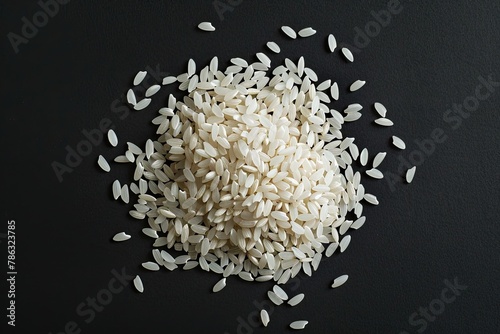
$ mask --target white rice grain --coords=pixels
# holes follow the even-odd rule
[[[279,306],[280,305],[283,303],[283,300],[276,295],[273,291],[268,291],[268,293],[267,293],[269,298],[274,304]]]
[[[284,290],[279,286],[278,285],[274,285],[273,288],[273,292],[281,299],[285,301],[286,300],[288,300],[288,296]]]
[[[147,71],[139,71],[134,78],[133,83],[134,86],[136,86],[140,84],[143,81],[147,74]]]
[[[354,61],[354,57],[352,53],[348,48],[345,47],[341,49],[342,52],[345,57],[349,62],[353,62]]]
[[[151,99],[149,98],[145,98],[141,100],[136,104],[135,104],[133,108],[138,111],[145,109],[151,103]]]
[[[366,216],[365,218],[364,216],[359,218],[355,221],[353,223],[351,226],[352,229],[358,229],[363,226],[366,221]]]
[[[306,296],[302,293],[291,298],[288,302],[288,303],[290,306],[294,306],[298,305],[304,298]]]
[[[376,111],[381,117],[385,118],[387,111],[386,107],[382,104],[378,102],[375,102],[374,105],[374,107]]]
[[[99,155],[98,160],[98,164],[100,168],[106,172],[108,172],[110,171],[110,167],[108,163],[105,158],[101,155]]]
[[[358,103],[353,103],[355,104],[351,104],[345,109],[344,110],[345,113],[353,112],[357,112],[363,109],[363,107]]]
[[[325,256],[328,257],[332,256],[335,251],[338,247],[338,243],[334,242],[335,243],[331,243],[327,248],[325,252]]]
[[[291,27],[287,26],[282,26],[281,29],[287,36],[293,39],[296,39],[297,35],[296,33]]]
[[[257,57],[266,67],[270,67],[271,65],[271,61],[264,53],[260,53],[260,52],[256,54]]]
[[[392,139],[393,145],[402,150],[403,150],[407,147],[406,146],[403,140],[400,138],[396,136],[392,136]]]
[[[342,253],[346,250],[349,245],[351,240],[351,236],[350,235],[346,235],[346,236],[342,238],[339,244],[340,250],[341,254]]]
[[[115,157],[114,161],[118,163],[128,163],[130,162],[128,158],[124,155],[120,155],[120,156]]]
[[[235,58],[231,58],[230,62],[237,66],[244,67],[242,68],[248,67],[248,62],[241,58],[237,57]]]
[[[365,195],[364,193],[364,200],[365,200],[369,203],[374,205],[378,205],[379,203],[377,197],[375,195],[366,193]]]
[[[162,84],[162,85],[166,85],[171,84],[177,81],[177,78],[174,76],[168,76],[164,78],[163,77]]]
[[[331,95],[334,100],[338,100],[339,98],[339,90],[337,82],[334,82],[332,86],[331,87]]]
[[[342,275],[334,279],[333,283],[331,287],[334,288],[340,287],[342,285],[348,280],[348,275]]]
[[[315,34],[316,32],[317,31],[310,27],[305,28],[301,29],[298,33],[299,36],[305,38],[305,37],[309,37]]]
[[[144,291],[144,287],[141,279],[139,275],[136,275],[136,276],[133,281],[133,283],[138,292],[142,293]]]
[[[131,89],[130,88],[127,92],[127,102],[132,105],[136,105],[137,101],[136,102],[136,97],[134,91]]]
[[[366,81],[361,80],[357,80],[351,84],[350,88],[349,88],[351,92],[357,91],[358,90],[363,87],[366,83]]]
[[[369,176],[376,179],[382,179],[384,177],[382,172],[375,168],[373,168],[371,169],[366,171],[365,173]]]
[[[374,121],[374,122],[379,125],[384,126],[393,126],[394,124],[390,119],[384,118],[379,118]]]
[[[169,263],[174,263],[175,261],[175,260],[167,251],[163,250],[161,252],[161,256],[163,259],[165,261]]]
[[[329,34],[328,39],[328,45],[331,53],[332,51],[332,54],[335,50],[337,46],[337,42],[336,39],[333,34]]]
[[[142,267],[143,267],[148,270],[153,271],[158,271],[160,268],[158,264],[154,262],[144,262],[143,264],[142,262]]]
[[[154,85],[150,87],[146,90],[145,96],[147,97],[150,97],[157,93],[160,90],[161,86],[159,85]]]
[[[142,231],[144,234],[152,238],[156,239],[158,238],[157,231],[154,230],[150,228],[143,228]]]
[[[377,168],[382,162],[386,156],[386,152],[379,152],[374,158],[372,165],[373,168]]]
[[[196,70],[196,64],[194,60],[193,59],[189,59],[188,62],[188,68],[187,73],[189,79],[191,77],[195,74]]]
[[[254,281],[254,279],[251,274],[252,273],[241,271],[238,275],[239,277],[246,281]]]
[[[368,161],[368,152],[367,148],[365,148],[361,151],[360,156],[360,162],[363,166],[367,166],[366,165]]]
[[[413,180],[416,170],[416,166],[414,166],[407,170],[406,175],[406,179],[407,183],[411,183]]]
[[[214,28],[211,22],[201,22],[198,26],[199,29],[205,31],[210,31],[208,32],[215,31],[215,26]]]
[[[119,180],[115,180],[112,185],[112,190],[114,199],[117,200],[121,195],[121,186]]]
[[[119,232],[113,236],[113,240],[118,242],[123,241],[129,240],[132,237],[124,232]]]
[[[141,149],[135,144],[130,142],[127,142],[127,146],[129,151],[136,155],[139,155],[143,153]]]
[[[183,267],[182,269],[185,270],[190,270],[196,268],[199,264],[199,262],[195,261],[188,261]]]
[[[260,311],[260,317],[262,322],[264,326],[264,327],[268,327],[267,326],[270,321],[270,319],[269,315],[267,311],[263,309],[263,310]]]
[[[290,324],[290,328],[298,330],[304,329],[308,323],[308,321],[304,320],[298,320],[300,321],[295,321]]]
[[[215,293],[221,291],[226,285],[226,279],[225,277],[221,279],[214,285],[214,286],[212,290]]]
[[[273,52],[276,53],[280,53],[280,48],[277,43],[270,41],[266,43],[267,47]]]
[[[146,142],[145,149],[146,154],[146,158],[149,159],[154,152],[154,144],[152,140],[148,139]]]
[[[127,184],[126,184],[122,186],[120,195],[122,199],[125,203],[129,203],[129,189]]]
[[[136,210],[130,210],[129,212],[130,216],[131,216],[136,219],[141,220],[145,218],[145,214],[141,212],[139,212]]]
[[[118,143],[118,138],[115,132],[111,129],[109,129],[107,135],[109,143],[114,147],[116,147]]]

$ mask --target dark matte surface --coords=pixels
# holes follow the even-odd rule
[[[274,333],[289,332],[288,323],[300,319],[310,320],[305,333],[426,333],[499,333],[499,201],[500,86],[493,87],[493,93],[465,118],[443,119],[448,109],[474,95],[482,77],[500,81],[499,56],[500,4],[496,1],[402,1],[397,15],[363,46],[355,39],[356,30],[374,20],[371,11],[387,10],[387,1],[233,1],[221,20],[212,1],[72,1],[59,7],[59,12],[15,53],[8,39],[7,32],[21,33],[22,17],[32,18],[41,8],[35,1],[3,1],[0,7],[2,41],[2,176],[4,226],[0,233],[6,233],[6,220],[15,219],[17,227],[16,329],[8,332],[73,333]],[[216,54],[223,63],[236,56],[251,59],[270,39],[280,44],[283,53],[271,56],[275,65],[287,57],[296,61],[301,54],[322,79],[332,78],[340,82],[342,99],[333,105],[340,110],[354,101],[365,105],[364,116],[345,130],[371,152],[388,151],[381,170],[397,174],[398,158],[416,159],[419,165],[413,185],[396,184],[393,192],[387,181],[365,180],[368,191],[377,195],[382,205],[364,208],[368,221],[362,229],[352,232],[353,240],[347,252],[324,261],[312,278],[303,277],[284,287],[292,295],[303,291],[307,297],[297,308],[281,307],[273,309],[268,329],[251,325],[259,303],[268,302],[265,294],[272,284],[251,284],[231,277],[222,293],[213,294],[210,290],[219,277],[200,270],[150,273],[140,267],[140,263],[151,259],[151,241],[140,233],[143,225],[126,215],[131,206],[111,200],[111,183],[117,177],[123,181],[131,177],[132,169],[114,165],[111,174],[102,173],[95,164],[99,153],[110,159],[124,151],[126,141],[144,143],[155,130],[149,121],[174,88],[162,89],[152,106],[143,112],[132,112],[120,102],[137,70],[158,66],[162,74],[183,72],[190,57],[203,66]],[[92,148],[92,152],[59,183],[51,164],[55,161],[64,163],[67,145],[74,149],[85,138],[81,130],[96,129],[103,118],[111,120],[121,142],[115,149],[105,142]],[[141,274],[146,291],[139,295],[130,285],[113,296],[112,301],[93,316],[88,306],[76,311],[89,298],[102,297],[115,271],[123,268],[128,275]],[[332,31],[340,42],[359,47],[354,64],[347,64],[339,54],[326,53],[326,35]],[[420,161],[416,140],[429,139],[435,129],[442,129],[447,139]],[[375,114],[370,106],[375,100],[385,103],[396,126],[387,129],[373,126]],[[442,310],[438,310],[445,279],[468,287]],[[284,24],[297,28],[312,26],[319,32],[314,37],[292,41],[278,30]],[[389,145],[391,134],[398,134],[406,140],[408,149],[400,152]],[[416,315],[413,325],[408,321],[412,314],[429,305],[438,308],[436,317]],[[109,239],[118,231],[128,231],[134,238],[126,243],[114,244]],[[347,284],[335,291],[329,287],[334,277],[346,273],[351,276]],[[347,86],[356,79],[368,80],[368,84],[356,94],[347,94]],[[195,25],[207,19],[217,27],[215,33],[200,33]],[[7,307],[5,279],[2,283],[2,310]],[[1,239],[2,264],[6,258],[6,239]],[[444,298],[454,295],[446,290]],[[2,314],[2,327],[7,318]]]

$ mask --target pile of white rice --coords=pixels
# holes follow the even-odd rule
[[[147,140],[144,150],[129,141],[126,153],[115,158],[116,162],[135,164],[134,182],[122,185],[117,179],[113,184],[114,197],[129,202],[129,189],[137,195],[137,202],[129,213],[134,218],[147,221],[148,226],[143,229],[144,234],[154,239],[153,261],[143,263],[144,268],[151,270],[200,267],[204,270],[222,274],[223,278],[212,288],[216,293],[226,286],[226,277],[236,275],[247,281],[275,281],[282,285],[302,271],[309,275],[319,267],[323,254],[330,257],[338,247],[342,253],[350,243],[349,229],[359,229],[366,220],[362,214],[364,201],[375,205],[379,202],[374,195],[366,193],[361,181],[361,173],[350,166],[358,159],[364,167],[368,160],[368,150],[359,151],[354,138],[343,136],[342,129],[344,122],[355,121],[362,116],[360,104],[351,104],[342,113],[329,107],[330,102],[339,98],[339,85],[330,79],[319,83],[316,73],[306,66],[303,56],[295,62],[286,58],[283,64],[271,69],[271,60],[263,53],[256,53],[258,61],[250,64],[242,58],[232,58],[230,66],[220,70],[217,56],[197,73],[195,60],[189,59],[187,72],[163,79],[164,86],[176,82],[185,94],[180,101],[170,94],[167,104],[152,121],[157,127],[157,138]],[[145,97],[138,101],[133,88],[128,91],[127,100],[137,110],[145,109],[162,86],[154,85],[147,89]],[[366,171],[366,175],[379,179],[384,175],[377,169],[387,153],[381,152],[375,156],[372,168]],[[375,103],[375,110],[381,117],[374,122],[383,126],[391,126],[393,122],[385,117],[387,110],[381,103]],[[134,86],[140,85],[148,74],[141,70],[134,79]],[[353,92],[363,87],[366,81],[356,80],[349,88]],[[113,237],[115,241],[126,241],[131,237],[122,231]],[[118,138],[111,129],[108,137],[113,146],[117,146]],[[98,163],[107,172],[111,167],[101,155]],[[335,52],[336,40],[331,34],[327,39],[331,50]],[[280,52],[279,45],[268,41],[267,46],[274,52]],[[352,63],[353,55],[345,48],[340,51]],[[335,288],[347,280],[346,274],[333,283]],[[138,276],[134,282],[141,292],[145,289]],[[309,28],[301,37],[308,37],[317,31]],[[169,249],[177,250],[181,255],[173,256]],[[286,34],[295,39],[287,27]],[[351,211],[354,219],[346,218]],[[213,31],[207,24],[204,30]],[[270,320],[264,315],[265,324]]]

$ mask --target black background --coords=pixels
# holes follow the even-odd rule
[[[23,16],[30,21],[41,8],[35,1],[1,1],[2,60],[1,101],[2,117],[2,233],[6,233],[7,220],[16,220],[17,253],[16,312],[16,333],[61,333],[69,321],[74,321],[81,333],[135,332],[198,333],[289,333],[288,323],[302,318],[310,321],[304,333],[415,333],[424,326],[409,324],[410,315],[440,297],[447,278],[468,287],[432,321],[428,321],[425,333],[499,333],[499,201],[500,86],[455,129],[442,119],[448,109],[474,95],[480,76],[500,81],[500,49],[498,34],[500,27],[500,5],[498,1],[401,1],[400,12],[355,54],[355,62],[349,65],[338,53],[327,53],[326,36],[333,32],[339,42],[355,46],[356,27],[363,29],[373,18],[371,11],[387,10],[387,1],[235,1],[220,17],[212,1],[189,1],[91,0],[60,5],[59,12],[15,53],[7,33],[21,34]],[[271,39],[279,44],[282,52],[271,56],[274,67],[288,57],[295,61],[302,55],[323,81],[329,77],[339,82],[342,98],[332,106],[340,110],[357,101],[364,106],[362,119],[345,127],[345,135],[355,136],[359,147],[368,147],[371,158],[378,151],[389,152],[380,170],[397,174],[398,158],[417,158],[418,169],[412,185],[398,183],[393,192],[387,181],[363,180],[364,185],[382,202],[378,207],[365,205],[366,225],[353,233],[349,251],[326,260],[312,277],[303,277],[284,287],[292,295],[303,291],[307,298],[296,308],[282,306],[273,310],[269,327],[241,325],[238,319],[250,324],[257,308],[253,303],[267,301],[266,294],[272,283],[248,283],[232,276],[223,292],[213,294],[210,289],[220,276],[199,270],[149,273],[139,263],[151,260],[151,240],[139,232],[145,225],[127,216],[131,206],[111,199],[111,182],[118,177],[122,182],[131,179],[132,167],[112,165],[112,173],[103,173],[95,164],[100,153],[110,161],[125,150],[127,140],[143,145],[154,134],[154,127],[149,123],[174,87],[163,88],[148,109],[137,113],[120,103],[136,72],[149,66],[174,75],[185,72],[188,58],[194,58],[200,69],[216,54],[223,66],[234,56],[255,61],[255,52],[272,53],[264,47]],[[74,149],[85,138],[81,130],[94,130],[105,117],[111,120],[121,142],[114,149],[104,140],[59,182],[51,165],[55,161],[64,163],[67,144]],[[141,295],[129,284],[89,323],[75,311],[78,305],[106,288],[113,276],[111,271],[124,269],[130,275],[141,274],[146,290]],[[419,161],[416,140],[428,139],[435,128],[441,128],[448,139]],[[290,40],[278,28],[284,24],[299,29],[312,25],[319,33],[307,39]],[[385,128],[372,124],[376,116],[371,106],[376,100],[385,104],[395,127]],[[408,149],[400,152],[389,144],[392,133],[404,138]],[[345,286],[334,290],[329,287],[334,277],[347,273],[351,277]],[[133,238],[125,243],[113,243],[110,238],[119,231],[127,231]],[[367,85],[356,93],[347,93],[347,87],[356,79],[367,80]],[[2,278],[2,327],[6,322],[7,288]],[[210,34],[195,28],[200,21],[211,21],[217,30]],[[6,265],[7,239],[1,238],[2,263]]]

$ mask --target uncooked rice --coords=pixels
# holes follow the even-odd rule
[[[280,299],[284,300],[288,300],[288,296],[284,290],[279,286],[278,285],[274,285],[273,287],[273,291]]]
[[[335,50],[337,46],[337,42],[336,39],[333,34],[330,34],[328,37],[328,45],[331,53],[332,51],[332,54]]]
[[[293,39],[296,39],[297,35],[295,31],[291,27],[287,26],[282,26],[281,29],[287,36]]]
[[[138,292],[142,293],[144,291],[144,287],[141,279],[139,275],[136,275],[136,276],[133,281],[133,283]]]
[[[116,241],[123,241],[127,240],[131,238],[132,237],[124,232],[119,232],[113,236],[113,240]]]
[[[308,28],[301,29],[298,33],[299,36],[302,37],[309,37],[315,34],[316,32],[317,31],[310,27],[306,27]]]
[[[360,80],[356,80],[356,81],[352,83],[350,87],[350,91],[353,92],[358,90],[366,84],[366,81]]]
[[[183,270],[190,270],[196,268],[199,264],[198,262],[194,261],[189,261],[183,266]]]
[[[375,195],[366,193],[365,195],[364,193],[364,199],[369,203],[374,205],[378,205],[379,203],[377,197]]]
[[[114,147],[116,147],[118,143],[118,138],[114,130],[110,129],[107,134],[108,140],[110,144]]]
[[[387,111],[386,107],[382,104],[378,102],[377,102],[373,104],[376,111],[381,117],[385,118]]]
[[[115,157],[114,161],[120,163],[126,163],[130,162],[126,156],[124,155],[120,155],[116,157]]]
[[[211,22],[201,22],[198,26],[199,29],[205,31],[215,31],[215,26],[214,28]]]
[[[142,266],[146,269],[152,271],[158,271],[160,268],[158,264],[153,262],[149,262],[151,261],[142,263]]]
[[[133,83],[134,86],[141,84],[141,83],[146,76],[147,75],[147,71],[139,71],[134,78]]]
[[[400,149],[404,150],[406,147],[405,142],[400,138],[396,136],[392,136],[393,144],[395,146]]]
[[[145,98],[141,100],[134,105],[133,108],[138,111],[141,110],[145,109],[151,103],[151,99],[149,98]]]
[[[334,288],[336,288],[344,284],[348,279],[348,275],[342,275],[338,277],[334,280],[334,281],[331,287]]]
[[[298,320],[300,321],[295,321],[290,324],[290,328],[298,330],[304,329],[305,327],[308,323],[308,321],[304,320]]]
[[[268,291],[268,293],[267,293],[269,298],[274,304],[279,306],[280,305],[283,303],[283,300],[276,295],[277,294],[272,291]]]
[[[115,180],[112,185],[112,188],[113,196],[115,200],[119,198],[121,195],[121,186],[119,181],[117,180]]]
[[[327,248],[325,252],[325,256],[328,257],[332,256],[335,251],[338,247],[338,242],[332,242]]]
[[[368,161],[368,152],[367,148],[365,148],[361,151],[360,156],[360,162],[363,166],[367,166],[366,165]]]
[[[162,84],[165,85],[171,84],[177,81],[177,78],[174,76],[169,76],[165,77],[162,81]]]
[[[132,105],[135,105],[137,103],[135,94],[133,90],[131,89],[130,88],[127,92],[127,102]]]
[[[156,239],[153,246],[188,250],[189,254],[181,263],[176,259],[175,264],[185,264],[188,258],[196,262],[209,255],[213,257],[204,268],[222,275],[226,269],[219,264],[223,254],[231,254],[234,267],[244,264],[242,269],[225,275],[238,275],[242,280],[263,282],[272,279],[283,285],[301,269],[308,275],[312,274],[311,260],[326,249],[323,243],[331,243],[338,234],[335,221],[350,211],[361,213],[363,196],[355,196],[360,182],[345,178],[340,170],[352,170],[350,164],[360,155],[353,137],[343,142],[339,148],[323,142],[341,138],[338,126],[334,127],[326,119],[328,108],[322,101],[321,91],[330,88],[331,80],[325,80],[315,87],[318,77],[312,69],[306,66],[302,56],[297,65],[287,58],[284,66],[274,69],[274,79],[263,81],[271,60],[261,52],[256,55],[265,67],[259,74],[242,58],[231,58],[232,65],[221,74],[216,57],[201,71],[205,81],[211,76],[219,79],[201,89],[195,87],[182,102],[170,95],[168,104],[152,122],[158,126],[159,139],[147,141],[145,151],[133,143],[127,142],[126,159],[136,165],[133,179],[141,184],[139,199],[153,205],[143,211],[131,210],[130,215],[137,219],[147,218],[152,229],[144,229],[147,235]],[[345,117],[339,122],[353,121],[361,117],[362,105],[355,103],[348,106]],[[177,77],[183,83],[197,77],[195,60],[188,60],[188,73]],[[244,67],[246,80],[256,78],[244,87],[233,82]],[[341,196],[342,188],[348,190],[352,195]],[[125,191],[120,194],[124,201],[129,199]],[[305,262],[300,265],[288,265],[297,260]],[[294,81],[303,80],[300,85]],[[339,90],[335,82],[332,86]]]
[[[346,59],[350,62],[352,62],[354,61],[354,57],[352,53],[348,48],[344,47],[341,50]]]
[[[110,166],[108,162],[106,160],[102,155],[99,155],[98,160],[98,164],[102,170],[106,171],[104,172],[109,172],[110,170]]]
[[[274,42],[270,41],[268,42],[266,43],[268,44],[266,44],[269,49],[275,53],[280,53],[281,50],[278,44]]]
[[[351,236],[350,235],[346,235],[340,242],[339,245],[340,251],[341,253],[345,251],[349,245],[351,240]]]
[[[371,177],[377,179],[382,179],[383,177],[383,173],[377,169],[375,168],[373,168],[369,170],[366,170],[366,174]]]
[[[407,170],[405,178],[406,178],[407,183],[411,183],[413,180],[416,170],[416,166],[414,166]]]
[[[128,185],[126,184],[122,186],[121,190],[120,195],[124,203],[129,203],[129,192]]]
[[[331,95],[334,100],[338,100],[339,98],[339,90],[337,82],[334,82],[332,86],[331,87]]]
[[[356,103],[348,105],[348,107],[344,109],[345,114],[346,113],[353,112],[357,112],[363,109],[363,108],[360,104]]]
[[[158,238],[157,231],[154,230],[150,228],[143,228],[142,231],[144,234],[152,238],[156,239]]]
[[[290,306],[294,306],[298,305],[304,298],[306,296],[302,293],[291,298],[288,302],[288,303]]]
[[[365,218],[364,216],[359,218],[351,224],[351,228],[354,229],[358,229],[363,226],[366,221],[366,216]]]
[[[373,168],[377,168],[382,162],[386,156],[386,152],[379,152],[374,158],[372,165]]]
[[[116,157],[114,162],[134,164],[133,182],[122,186],[117,179],[112,183],[113,198],[129,202],[129,188],[137,197],[137,202],[129,213],[131,217],[148,222],[142,232],[152,239],[154,261],[141,263],[146,270],[156,271],[163,267],[172,272],[180,266],[185,270],[196,268],[223,275],[211,290],[218,292],[226,286],[226,278],[233,275],[250,282],[275,281],[274,289],[266,294],[274,304],[280,305],[289,297],[278,284],[285,284],[302,271],[310,277],[318,268],[323,256],[330,257],[339,249],[342,254],[348,247],[352,238],[347,233],[364,225],[366,217],[362,215],[364,202],[377,205],[377,197],[366,192],[361,182],[361,172],[353,170],[356,159],[365,167],[368,162],[368,149],[359,150],[354,138],[345,136],[341,131],[344,123],[356,121],[362,116],[360,103],[351,104],[341,112],[329,107],[330,99],[339,100],[339,84],[329,79],[318,81],[319,77],[313,69],[306,66],[304,56],[295,62],[286,57],[284,64],[271,69],[271,59],[262,52],[256,52],[257,62],[251,63],[239,57],[231,58],[231,65],[224,69],[219,67],[218,57],[214,57],[209,65],[197,70],[195,59],[189,59],[186,73],[163,78],[162,85],[175,84],[186,94],[181,100],[169,94],[168,101],[153,119],[157,136],[145,142],[144,149],[130,142],[124,154]],[[156,84],[147,89],[142,99],[138,101],[132,88],[127,91],[127,102],[137,111],[148,107],[162,86]],[[364,172],[372,178],[381,179],[384,175],[377,169],[387,154],[381,151],[373,159],[372,168]],[[386,126],[394,125],[385,117],[386,108],[376,101],[374,108],[380,116],[374,123]],[[140,70],[133,80],[134,87],[141,84],[148,73]],[[296,39],[297,33],[289,25],[280,28],[289,38]],[[304,329],[308,322],[300,319],[289,324],[292,329]],[[309,27],[297,32],[300,37],[311,37],[317,31]],[[336,51],[337,41],[331,33],[327,39],[330,52]],[[348,87],[353,93],[365,85],[365,81],[357,80]],[[303,300],[305,294],[298,294],[287,302],[293,307]],[[201,22],[197,28],[206,31],[216,30],[210,22]],[[344,47],[340,51],[349,62],[355,61],[352,52]],[[130,236],[121,231],[113,237],[114,242],[128,240]],[[135,276],[134,285],[139,292],[145,291],[140,276]],[[111,170],[105,158],[99,155],[98,164],[105,171]],[[346,283],[347,274],[334,279],[333,288]],[[116,134],[110,130],[107,137],[114,147],[119,143]],[[267,46],[274,54],[282,51],[275,42],[267,42]],[[263,309],[260,314],[264,327],[269,323],[269,314]],[[404,149],[406,144],[399,138],[393,135],[394,146]],[[415,166],[406,172],[406,182],[411,183],[415,170]],[[164,249],[174,250],[182,253],[174,257]],[[354,218],[346,219],[350,213]]]
[[[262,322],[264,326],[264,327],[268,327],[267,326],[270,321],[270,319],[269,315],[267,311],[263,309],[263,310],[260,311],[260,317]]]
[[[150,87],[146,90],[145,96],[148,97],[152,96],[158,92],[160,90],[161,86],[159,85],[154,85]]]
[[[384,126],[393,126],[394,124],[390,119],[384,118],[379,118],[374,121],[374,122],[379,125]]]
[[[226,285],[226,278],[224,277],[216,283],[213,288],[213,292],[218,292],[222,290]]]

